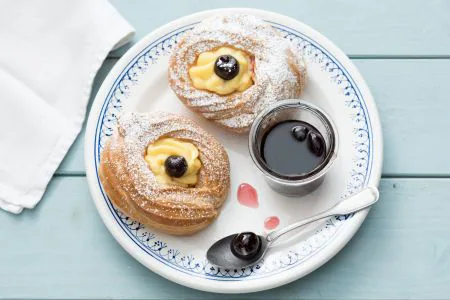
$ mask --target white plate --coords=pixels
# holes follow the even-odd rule
[[[250,9],[228,9],[207,11],[181,18],[162,27],[149,34],[128,51],[117,63],[103,83],[91,110],[87,127],[85,145],[85,159],[89,187],[100,215],[109,230],[116,239],[134,258],[153,271],[173,281],[189,287],[207,291],[230,293],[250,292],[272,288],[295,280],[311,272],[329,260],[350,240],[366,217],[368,210],[350,216],[334,218],[315,224],[296,234],[286,238],[270,251],[263,262],[254,267],[240,270],[226,270],[214,268],[205,259],[206,250],[217,239],[232,233],[247,230],[262,233],[264,220],[269,216],[276,215],[281,219],[280,227],[327,209],[341,199],[369,184],[378,186],[382,163],[382,136],[377,110],[368,88],[357,70],[344,53],[322,35],[299,21],[275,13]],[[312,194],[301,198],[286,198],[273,192],[266,184],[249,157],[246,136],[233,135],[200,118],[186,109],[169,88],[167,78],[168,57],[174,44],[198,22],[209,16],[223,12],[248,13],[260,17],[276,28],[288,39],[292,40],[303,53],[308,67],[308,82],[303,98],[325,109],[336,122],[340,138],[340,148],[337,160],[322,186]],[[190,237],[176,237],[163,234],[142,225],[118,212],[107,198],[98,179],[99,155],[105,142],[113,133],[117,115],[123,110],[140,111],[166,110],[186,115],[196,120],[223,143],[230,157],[232,176],[230,194],[218,219],[205,230]],[[236,198],[237,186],[244,182],[252,184],[259,192],[260,208],[254,209],[240,205]]]

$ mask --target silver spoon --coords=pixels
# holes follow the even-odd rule
[[[364,209],[376,203],[379,197],[379,193],[377,187],[368,186],[356,194],[340,202],[331,208],[323,212],[311,217],[297,222],[278,230],[273,231],[266,236],[260,236],[250,232],[230,235],[219,240],[210,247],[207,252],[207,260],[213,265],[224,268],[233,268],[238,269],[253,265],[262,259],[270,247],[278,238],[287,233],[306,225],[319,220],[333,216],[350,214]],[[233,249],[233,239],[239,235],[240,241],[245,243],[253,239],[253,243],[259,244],[259,247],[254,247],[248,252],[244,253],[241,251]]]

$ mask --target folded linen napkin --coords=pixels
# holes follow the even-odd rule
[[[106,0],[81,0],[71,1],[49,0],[30,1],[26,0],[12,0],[2,4],[0,11],[0,203],[0,208],[13,213],[20,213],[23,208],[32,208],[38,203],[54,173],[81,129],[94,78],[103,61],[111,50],[121,46],[130,40],[134,33],[133,29]]]

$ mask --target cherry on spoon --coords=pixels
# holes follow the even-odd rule
[[[207,260],[213,265],[224,268],[233,268],[238,269],[253,265],[262,259],[274,241],[283,235],[291,231],[313,222],[336,215],[345,215],[357,212],[375,204],[379,198],[379,193],[377,187],[368,186],[356,194],[340,202],[328,210],[311,217],[292,224],[281,229],[273,231],[266,236],[261,236],[251,232],[244,232],[237,234],[233,234],[223,238],[214,243],[207,251]]]

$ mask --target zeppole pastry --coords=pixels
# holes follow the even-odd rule
[[[197,25],[183,37],[173,51],[169,65],[169,82],[172,89],[187,107],[231,130],[237,132],[247,132],[254,119],[256,114],[269,104],[279,100],[299,97],[305,84],[306,71],[303,59],[280,33],[263,21],[255,17],[247,15],[226,15],[213,17],[205,20]]]
[[[107,142],[102,151],[99,174],[104,189],[112,202],[126,215],[144,224],[173,235],[186,235],[194,233],[206,227],[218,216],[220,209],[228,194],[230,183],[230,170],[228,156],[222,145],[213,137],[191,120],[173,114],[161,113],[145,114],[132,113],[123,115],[118,119],[117,131]]]

